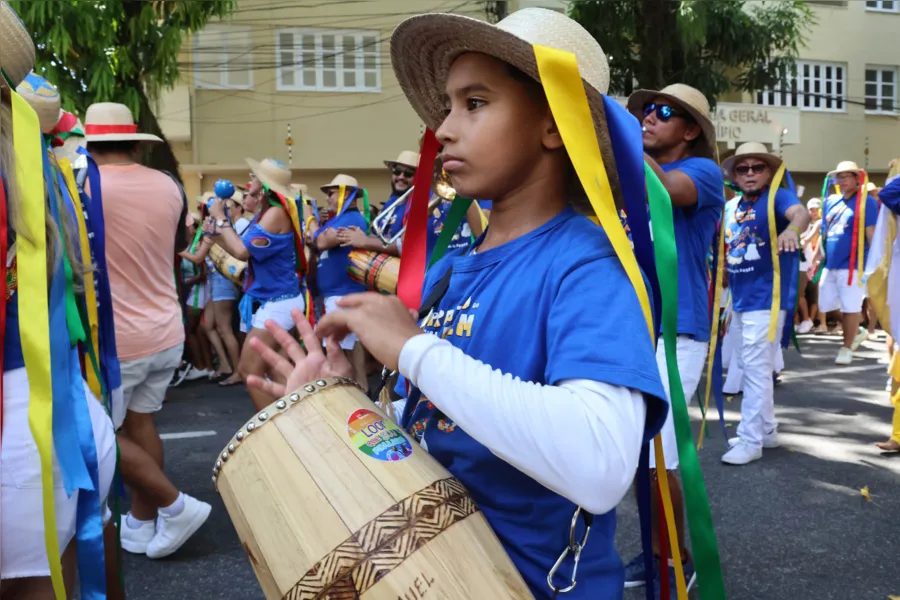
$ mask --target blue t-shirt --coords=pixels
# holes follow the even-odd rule
[[[452,205],[451,201],[443,201],[429,213],[427,233],[427,241],[426,264],[430,262],[432,252],[442,231],[448,214]],[[463,218],[452,238],[447,249],[448,253],[468,247],[472,241],[472,232],[467,219]],[[491,210],[492,201],[477,201],[482,210]]]
[[[701,342],[709,341],[710,327],[708,288],[709,284],[706,257],[713,240],[724,202],[724,180],[720,167],[709,158],[689,157],[684,159],[659,166],[665,173],[680,170],[691,178],[697,190],[698,200],[697,205],[686,208],[673,207],[674,230],[678,257],[678,334],[688,335]]]
[[[878,198],[884,206],[896,214],[900,214],[900,177],[897,177],[892,180],[888,181],[885,186],[879,193]]]
[[[349,254],[353,250],[350,246],[344,247],[339,245],[319,253],[318,257],[316,279],[318,291],[323,297],[342,296],[349,294],[365,292],[367,288],[363,284],[353,281],[347,271],[349,264]],[[342,214],[328,221],[316,232],[316,236],[329,229],[347,228],[355,226],[365,231],[367,226],[364,216],[356,208],[350,208]]]
[[[300,292],[300,280],[296,271],[296,249],[294,233],[278,234],[271,233],[262,228],[256,220],[247,228],[242,238],[250,256],[248,264],[250,270],[245,289],[246,294],[260,300],[269,300],[288,297],[296,297]]]
[[[386,238],[390,239],[402,229],[403,225],[403,218],[405,211],[406,200],[400,201],[402,194],[393,193],[390,197],[384,204],[382,210],[387,211],[394,205],[399,203],[392,215],[386,224],[383,232]]]
[[[839,195],[834,195],[826,199],[824,206],[822,224],[825,247],[825,266],[829,269],[849,269],[853,234],[856,199],[855,195],[848,200]],[[878,207],[876,199],[867,195],[865,211],[865,228],[873,226],[877,223]],[[868,242],[863,235],[864,251],[864,265],[868,252]]]
[[[739,196],[726,203],[725,216],[726,265],[734,310],[738,312],[771,310],[774,269],[771,254],[771,244],[776,240],[770,240],[768,213],[768,188],[766,188],[755,201],[749,201]],[[792,312],[796,298],[799,257],[797,251],[780,253],[781,297],[781,309]],[[781,187],[775,194],[776,231],[779,235],[788,227],[789,222],[785,215],[789,208],[800,203],[795,194]]]
[[[584,378],[638,390],[647,396],[648,414],[644,439],[650,439],[661,427],[668,409],[653,348],[639,301],[603,229],[569,207],[543,226],[502,246],[475,254],[458,252],[443,258],[426,275],[423,299],[452,265],[453,270],[448,290],[425,323],[425,330],[444,337],[466,354],[520,380],[552,386],[570,378]],[[426,398],[420,398],[403,426],[427,446],[427,451],[466,486],[537,599],[551,597],[546,581],[547,574],[567,544],[569,528],[576,506],[493,454],[434,407]],[[566,596],[567,600],[621,598],[624,580],[623,566],[614,546],[615,510],[596,517],[578,569],[578,586]],[[571,573],[571,554],[560,573]]]

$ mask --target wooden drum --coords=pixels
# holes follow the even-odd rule
[[[352,381],[334,377],[313,382],[270,405],[242,427],[216,461],[212,476],[268,600],[363,600],[474,599],[509,600],[534,598],[463,485],[387,418]]]
[[[349,255],[348,273],[352,279],[364,285],[371,290],[389,294],[396,294],[400,263],[400,259],[383,253],[381,254],[369,251],[353,250]]]
[[[229,254],[217,244],[213,244],[210,249],[208,254],[218,272],[226,277],[234,283],[243,287],[247,262],[241,261]]]

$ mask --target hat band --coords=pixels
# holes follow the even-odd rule
[[[133,134],[138,132],[138,125],[103,125],[85,124],[85,131],[86,135],[121,134]]]

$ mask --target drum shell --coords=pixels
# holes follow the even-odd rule
[[[395,600],[399,598],[495,599],[502,600],[534,598],[463,485],[395,425],[349,380],[327,379],[311,384],[268,407],[242,428],[219,458],[213,477],[267,599],[358,598],[362,600]],[[388,462],[358,448],[362,422],[383,424],[389,436],[401,435],[410,453],[403,458]]]
[[[352,279],[364,285],[370,290],[390,294],[396,294],[399,272],[400,259],[387,254],[368,251],[354,250],[349,254],[350,267],[348,267],[348,273]]]
[[[217,244],[213,244],[210,248],[209,253],[209,257],[215,266],[217,271],[237,285],[243,286],[247,266],[247,262],[239,260],[229,254]]]

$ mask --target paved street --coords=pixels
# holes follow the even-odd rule
[[[886,362],[883,342],[867,342],[850,368],[833,365],[838,337],[806,337],[801,340],[803,356],[787,351],[784,383],[776,389],[776,413],[781,425],[782,449],[767,450],[763,459],[746,467],[727,467],[718,461],[725,447],[717,421],[712,423],[712,435],[700,453],[710,496],[730,600],[884,599],[900,590],[900,455],[884,456],[871,444],[889,436],[891,411],[885,390]],[[130,600],[201,599],[263,599],[259,588],[223,505],[210,480],[211,463],[233,433],[253,412],[242,387],[221,388],[205,382],[170,391],[169,400],[156,422],[165,437],[167,471],[179,488],[214,505],[209,522],[175,555],[159,562],[127,554],[125,562],[127,591]],[[620,509],[618,548],[626,560],[639,548],[636,510],[629,496]],[[739,415],[739,398],[726,405],[730,433],[734,431]],[[869,487],[872,502],[865,501],[859,489]],[[692,410],[696,432],[700,414],[695,405]],[[627,598],[641,598],[642,594],[630,593]]]

